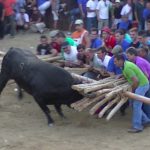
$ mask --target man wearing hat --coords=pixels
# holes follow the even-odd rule
[[[91,47],[90,46],[90,40],[88,31],[84,29],[84,24],[82,20],[79,19],[75,21],[75,27],[76,31],[72,33],[71,37],[73,38],[77,45],[82,44],[87,48]]]

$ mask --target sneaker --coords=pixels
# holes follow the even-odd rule
[[[142,130],[134,128],[132,128],[128,129],[128,132],[131,133],[137,133],[142,132]]]

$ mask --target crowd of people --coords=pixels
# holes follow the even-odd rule
[[[61,54],[64,60],[62,67],[84,67],[89,68],[87,72],[82,75],[97,80],[110,76],[117,75],[118,78],[124,76],[131,85],[134,93],[145,96],[150,98],[150,54],[149,50],[150,44],[150,2],[143,0],[129,0],[125,1],[115,0],[110,1],[108,0],[65,0],[26,0],[0,0],[0,38],[2,39],[6,33],[10,33],[11,37],[15,35],[16,30],[26,30],[30,29],[34,32],[44,33],[45,23],[43,18],[48,8],[52,6],[52,11],[55,29],[57,28],[59,18],[59,14],[63,12],[65,15],[69,16],[70,22],[69,27],[69,31],[73,30],[72,34],[66,34],[60,30],[54,30],[49,33],[49,38],[45,35],[41,35],[39,44],[36,51],[37,55],[45,55],[50,54],[54,56]],[[150,106],[146,105],[141,102],[133,101],[131,104],[133,109],[132,128],[128,131],[134,133],[141,132],[145,126],[150,125]]]

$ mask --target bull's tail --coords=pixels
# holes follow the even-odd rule
[[[0,73],[0,95],[2,91],[6,85],[8,81],[9,80],[8,75],[4,74],[5,73]]]

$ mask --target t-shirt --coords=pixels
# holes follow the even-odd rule
[[[108,19],[109,17],[109,9],[112,5],[110,1],[109,0],[105,0],[107,1],[105,2],[101,0],[102,1],[99,1],[96,8],[99,12],[99,18],[102,19]]]
[[[102,40],[99,38],[95,38],[97,39],[93,39],[91,40],[91,44],[90,48],[98,48],[102,46]]]
[[[146,60],[145,59],[138,56],[137,56],[135,60],[135,63],[142,71],[148,78],[150,81],[150,63]]]
[[[106,55],[105,56],[104,60],[99,59],[101,60],[100,61],[103,67],[104,66],[106,69],[108,66],[109,62],[111,58],[110,56]]]
[[[86,7],[90,9],[91,10],[96,10],[96,7],[97,5],[95,1],[96,0],[92,1],[94,0],[89,0],[86,5]],[[87,17],[90,18],[96,17],[96,12],[87,12]]]
[[[37,0],[37,5],[39,6],[46,2],[47,1],[49,0]]]
[[[129,5],[127,4],[125,6],[123,6],[122,10],[121,10],[121,14],[122,16],[127,15],[129,13],[128,18],[129,20],[133,20],[133,15],[131,9],[133,8]],[[129,12],[130,12],[130,13]]]
[[[13,6],[15,5],[16,1],[17,0],[7,0],[3,1],[3,2],[5,10],[5,16],[10,16],[14,14]]]
[[[75,42],[72,38],[68,37],[66,37],[65,41],[67,41],[68,42],[70,46],[77,46]]]
[[[77,62],[78,61],[77,56],[77,52],[78,54],[77,49],[75,46],[70,46],[71,50],[70,54],[68,54],[64,52],[64,58],[66,61]]]
[[[146,20],[150,14],[150,9],[145,8],[143,12],[143,18]]]
[[[107,48],[109,48],[113,49],[116,44],[116,40],[114,36],[112,35],[110,35],[106,40],[105,38],[104,42]]]
[[[38,55],[46,55],[51,54],[51,49],[52,49],[50,45],[49,44],[45,45],[39,44],[37,47],[37,51]]]
[[[124,53],[125,52],[127,51],[125,50],[131,46],[131,43],[128,42],[124,39],[120,42],[122,43],[117,43],[118,46],[119,44],[122,48]]]
[[[82,6],[83,12],[86,13],[86,4],[88,0],[77,0],[79,5],[80,3]]]
[[[70,10],[78,8],[78,4],[77,0],[69,0],[68,2],[67,0],[68,9]]]
[[[140,2],[136,2],[135,5],[135,10],[137,14],[137,17],[139,21],[144,21],[143,14],[144,9],[145,7],[145,3],[143,6]]]
[[[147,78],[144,74],[140,69],[140,68],[133,63],[128,61],[125,61],[123,69],[123,74],[128,81],[128,82],[132,84],[132,80],[131,79],[132,77],[136,77],[137,78],[139,82],[139,86],[143,86],[149,83],[148,79]]]
[[[29,23],[29,15],[27,13],[21,14],[22,13],[17,13],[16,15],[16,19],[17,23],[21,25],[22,24],[23,25],[25,23]]]
[[[114,15],[115,19],[121,19],[121,13],[120,15],[122,8],[122,6],[118,6],[120,7],[115,7],[114,10]]]
[[[122,20],[118,25],[118,29],[123,29],[127,31],[128,30],[132,27],[131,21],[130,20],[126,21],[124,21]]]
[[[2,17],[4,6],[2,2],[0,2],[0,19]]]
[[[109,61],[107,68],[107,71],[115,74],[116,75],[122,74],[122,70],[114,64],[114,55]]]

